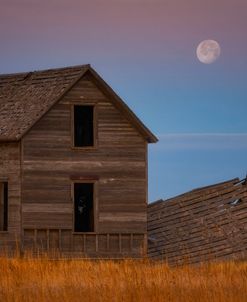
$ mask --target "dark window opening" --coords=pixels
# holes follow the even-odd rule
[[[94,232],[94,191],[94,184],[92,183],[75,183],[74,186],[74,231],[77,232]]]
[[[94,127],[93,123],[94,119],[94,107],[92,106],[85,106],[75,105],[74,108],[74,146],[77,147],[83,147],[94,146]]]
[[[1,182],[0,185],[0,231],[7,231],[8,227],[8,183],[6,182]]]

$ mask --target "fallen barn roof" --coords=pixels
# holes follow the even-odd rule
[[[39,71],[5,75],[0,75],[0,141],[15,141],[20,140],[31,127],[55,104],[88,72],[92,75],[96,85],[105,93],[114,104],[136,128],[143,137],[150,143],[157,142],[157,138],[150,131],[136,116],[114,91],[104,81],[93,69],[90,65],[77,66]]]
[[[237,178],[222,183],[197,189],[167,200],[162,200],[149,204],[148,209],[148,255],[152,258],[163,259],[167,260],[170,264],[195,263],[203,261],[221,259],[242,259],[247,257],[247,188],[246,181],[241,181]]]

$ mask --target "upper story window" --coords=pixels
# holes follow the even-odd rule
[[[90,105],[74,105],[74,147],[93,147],[95,144],[95,134],[94,127],[95,129],[94,120],[94,106]]]
[[[0,182],[0,231],[7,231],[8,229],[8,183],[6,182]]]

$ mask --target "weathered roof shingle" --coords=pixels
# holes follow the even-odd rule
[[[36,71],[28,73],[23,73],[7,75],[0,75],[0,140],[7,141],[16,140],[20,139],[27,130],[56,102],[58,98],[62,96],[70,86],[74,84],[76,80],[80,78],[87,69],[89,65],[83,65],[81,66],[47,70],[41,71]]]
[[[149,238],[148,253],[150,257],[164,259],[173,264],[180,264],[185,262],[194,263],[207,260],[226,259],[247,259],[247,184],[237,178],[222,183],[197,189],[173,198],[166,200],[162,200],[149,204],[148,209],[148,234]]]

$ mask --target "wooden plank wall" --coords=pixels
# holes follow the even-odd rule
[[[78,84],[33,127],[25,136],[23,140],[22,159],[23,175],[22,186],[23,190],[22,195],[23,206],[22,211],[23,219],[22,228],[73,228],[73,205],[71,195],[71,177],[85,176],[97,179],[96,198],[97,209],[96,222],[96,232],[111,233],[146,233],[147,223],[147,175],[146,171],[147,143],[136,130],[111,102],[97,87],[90,77],[85,76]],[[97,126],[97,148],[89,150],[77,150],[71,148],[71,104],[91,104],[96,105]]]
[[[194,263],[208,260],[237,259],[247,259],[247,186],[233,180],[223,184],[193,191],[166,201],[160,201],[153,203],[148,206],[148,253],[149,257],[157,259],[163,259],[172,264],[180,264],[185,262]],[[242,200],[235,204],[230,203],[238,200]]]
[[[20,167],[20,143],[0,143],[0,181],[8,181],[8,231],[4,231],[0,232],[0,251],[4,251],[9,248],[14,247],[19,244],[21,229],[21,217],[20,213],[21,203],[21,193],[20,180],[21,176]]]

